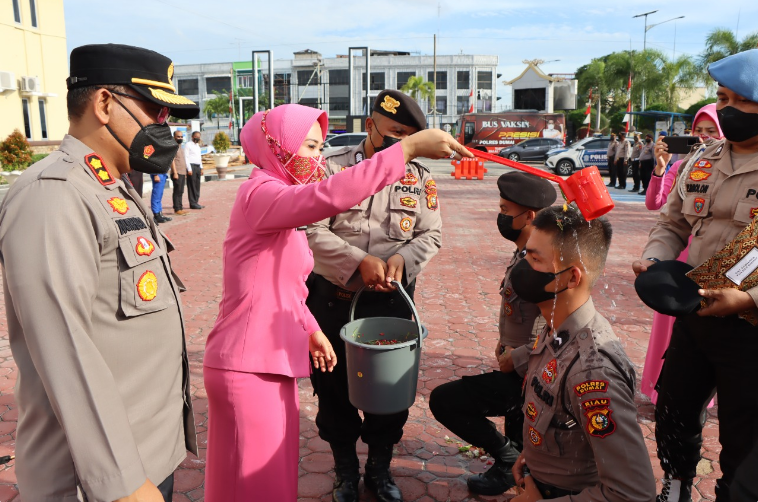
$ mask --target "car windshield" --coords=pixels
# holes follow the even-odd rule
[[[585,138],[581,140],[577,142],[576,142],[569,146],[569,149],[577,149],[578,147],[586,145],[587,143],[591,141],[596,138]]]

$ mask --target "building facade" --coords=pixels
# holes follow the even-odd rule
[[[351,76],[348,56],[325,58],[315,51],[305,50],[294,54],[292,59],[274,60],[274,98],[276,104],[297,103],[322,109],[329,113],[330,131],[340,132],[348,129],[348,118],[366,116],[366,60],[359,50],[353,56],[353,68]],[[475,111],[492,111],[497,98],[496,89],[498,56],[460,55],[436,57],[436,106],[432,106],[431,99],[417,99],[427,116],[428,124],[447,129],[454,125],[459,115],[469,111],[473,100]],[[179,92],[202,103],[215,96],[207,94],[208,80],[224,76],[228,79],[224,84],[233,88],[235,99],[235,110],[239,108],[239,96],[251,97],[254,85],[251,61],[211,65],[177,65],[174,78]],[[428,82],[434,81],[434,58],[430,56],[416,56],[401,52],[371,50],[368,96],[370,103],[383,89],[401,89],[412,76],[421,76]],[[262,106],[268,104],[268,65],[265,60],[258,63],[259,70],[257,75]],[[245,117],[249,118],[253,108],[250,101],[245,99]],[[198,94],[186,93],[181,89],[197,89]]]
[[[0,59],[0,141],[16,129],[20,130],[33,145],[60,141],[67,132],[68,126],[66,103],[66,79],[68,75],[68,65],[63,0],[8,0],[0,4],[0,43],[4,53]]]

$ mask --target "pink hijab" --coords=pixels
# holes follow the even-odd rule
[[[261,126],[265,111],[257,113],[245,124],[240,134],[241,145],[249,161],[272,175],[288,184],[295,184],[285,170],[284,165],[280,157],[288,157],[297,152],[311,127],[316,121],[320,123],[324,140],[328,129],[328,120],[327,113],[321,110],[297,104],[288,104],[278,106],[268,112],[266,116],[266,125],[269,135],[275,139],[281,147],[270,147]]]
[[[716,104],[712,103],[705,106],[700,109],[696,114],[693,121],[693,125],[692,129],[694,129],[699,120],[710,120],[715,123],[719,134],[719,138],[723,138],[723,134],[719,124],[718,117],[716,111]]]

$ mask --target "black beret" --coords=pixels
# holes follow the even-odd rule
[[[397,90],[383,90],[377,97],[373,106],[373,112],[386,116],[403,125],[416,128],[420,130],[426,129],[426,118],[422,110],[415,99]]]
[[[635,290],[642,301],[649,307],[659,313],[671,316],[683,316],[695,312],[699,309],[702,298],[698,293],[700,286],[685,275],[694,267],[686,263],[675,260],[668,260],[652,264],[646,271],[639,274],[635,281]]]
[[[497,182],[501,198],[531,209],[541,209],[551,206],[555,201],[557,197],[557,193],[552,183],[542,178],[526,173],[517,171],[513,171],[500,176]]]
[[[144,48],[115,44],[95,44],[76,47],[70,55],[70,76],[67,80],[68,89],[89,86],[116,85],[127,85],[147,101],[170,108],[172,116],[187,119],[195,118],[199,113],[199,106],[188,98],[178,95],[172,81],[175,66],[170,59],[156,52]]]

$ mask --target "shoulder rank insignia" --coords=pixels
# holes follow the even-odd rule
[[[154,252],[155,248],[154,244],[151,241],[144,237],[141,236],[137,238],[136,252],[138,256],[150,256]]]
[[[127,201],[125,199],[118,197],[113,197],[107,200],[108,203],[111,207],[113,211],[119,214],[123,215],[127,213],[129,208]]]
[[[437,189],[436,182],[432,179],[429,180],[425,182],[425,192],[428,194],[437,194]]]
[[[355,162],[356,164],[361,162],[364,160],[364,156],[363,153],[359,152],[356,152],[354,158],[355,158]],[[343,169],[344,171],[344,168]]]
[[[395,114],[397,113],[397,109],[402,104],[397,100],[386,94],[383,101],[380,105],[384,110],[390,113]]]
[[[409,171],[405,173],[405,177],[399,182],[403,185],[408,186],[416,185],[418,181],[417,177],[411,172]]]
[[[115,183],[115,181],[111,176],[106,168],[102,159],[97,153],[92,153],[84,157],[85,163],[92,171],[101,185],[109,185]]]
[[[603,438],[615,433],[616,427],[615,421],[612,418],[612,411],[610,408],[610,398],[603,398],[601,399],[592,399],[582,403],[582,407],[587,418],[587,429],[589,434],[594,437]]]
[[[142,300],[148,302],[153,300],[157,296],[158,288],[158,281],[156,276],[152,271],[148,270],[142,274],[137,283],[137,293]]]
[[[400,199],[401,206],[412,208],[417,208],[418,201],[415,199],[411,197],[404,197]]]

